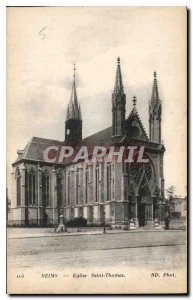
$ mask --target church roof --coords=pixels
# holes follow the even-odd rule
[[[111,126],[107,128],[98,132],[87,137],[82,140],[82,144],[89,146],[90,145],[95,145],[106,144],[110,145],[112,143],[111,136],[112,131],[112,127]]]
[[[48,139],[37,137],[33,137],[28,143],[20,155],[19,153],[18,156],[16,160],[13,164],[14,164],[22,160],[26,160],[43,161],[43,153],[48,146],[58,145],[60,146],[65,145],[65,143],[60,141]]]
[[[37,137],[33,137],[28,143],[24,149],[23,151],[20,151],[16,160],[13,164],[14,165],[20,161],[22,160],[26,160],[43,162],[43,154],[47,147],[55,145],[56,146],[62,146],[66,145],[66,143],[61,141],[43,138]],[[90,146],[104,144],[109,145],[111,142],[111,127],[109,127],[105,129],[85,138],[82,140],[81,144],[86,146]]]
[[[13,162],[13,166],[20,162],[24,160],[25,161],[44,162],[43,158],[43,154],[47,147],[55,145],[56,146],[62,146],[66,145],[65,142],[49,139],[37,137],[33,137],[27,144],[23,151],[18,151],[18,156],[14,163]],[[111,136],[112,128],[111,126],[107,128],[89,136],[83,139],[81,143],[82,145],[91,147],[95,145],[111,145],[112,143]],[[161,145],[154,143],[150,142],[147,137],[147,141],[140,141],[143,142],[147,143],[147,146],[151,147],[158,150],[163,150],[163,145]],[[127,120],[131,119],[133,115],[133,111],[132,110]],[[141,122],[139,116],[137,115],[139,122]],[[135,142],[137,142],[137,139],[135,139],[134,138]],[[133,138],[131,139],[133,142]],[[70,162],[70,160],[67,161]],[[142,122],[141,125],[142,127]]]

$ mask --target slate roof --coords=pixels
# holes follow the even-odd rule
[[[108,144],[108,145],[112,143],[111,136],[112,132],[112,128],[111,126],[103,130],[91,135],[92,136],[87,137],[82,140],[82,144],[87,146],[92,145]]]
[[[13,165],[17,163],[22,160],[39,161],[39,162],[44,161],[43,158],[43,154],[46,148],[53,145],[58,146],[62,146],[66,145],[66,143],[61,141],[48,139],[37,137],[33,137],[28,143],[22,152],[22,154],[18,154],[18,156],[16,160],[13,164]],[[110,145],[111,141],[111,127],[109,127],[92,135],[83,139],[81,143],[82,145],[89,146],[104,144]]]
[[[43,161],[43,153],[45,149],[49,146],[58,145],[64,145],[65,143],[60,141],[48,139],[37,137],[33,137],[28,143],[24,149],[22,154],[18,154],[18,156],[16,160],[13,164],[14,164],[24,159],[24,160],[28,160]]]

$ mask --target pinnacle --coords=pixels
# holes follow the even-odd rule
[[[120,63],[120,59],[118,56],[117,61],[117,67],[116,76],[114,89],[114,93],[116,94],[123,91],[123,88],[122,77]]]
[[[151,100],[152,102],[156,101],[155,102],[159,101],[158,84],[157,86],[157,75],[155,70],[153,75],[154,75],[153,85],[152,92]]]

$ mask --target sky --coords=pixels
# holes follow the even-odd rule
[[[186,27],[186,9],[182,7],[140,7],[136,8],[116,7],[89,7],[74,7],[26,8],[26,7],[7,8],[7,183],[9,188],[10,182],[11,164],[17,158],[17,149],[23,149],[29,140],[34,136],[58,140],[64,140],[64,125],[68,103],[70,98],[73,75],[73,64],[76,63],[76,77],[78,100],[81,106],[83,122],[83,137],[88,136],[111,125],[111,98],[115,80],[116,66],[117,57],[120,56],[124,90],[126,94],[126,115],[128,116],[132,108],[132,100],[134,93],[137,97],[137,110],[148,134],[148,102],[151,96],[153,80],[153,72],[157,71],[159,94],[162,101],[162,139],[166,149],[164,163],[165,189],[174,184],[176,188],[176,195],[186,196],[186,144],[187,86]]]

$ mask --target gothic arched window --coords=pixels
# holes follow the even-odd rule
[[[19,169],[20,168],[17,168],[16,173],[16,196],[17,206],[20,206],[21,204],[21,175]]]
[[[85,202],[88,203],[88,190],[89,178],[90,174],[88,173],[90,173],[89,168],[87,165],[85,172]]]
[[[63,192],[62,194],[63,188],[63,174],[61,169],[58,169],[56,172],[57,188],[57,206],[59,209],[62,205],[63,201],[62,202],[63,196]]]
[[[95,168],[95,201],[98,202],[99,200],[99,165],[97,164]]]
[[[48,170],[44,170],[42,173],[42,202],[44,207],[48,206],[49,204],[49,200],[50,196],[49,194],[50,186],[49,181],[50,175],[49,177],[49,172]]]
[[[67,181],[67,203],[69,206],[70,202],[70,197],[71,193],[70,192],[71,186],[71,182],[70,171],[68,172]]]
[[[110,201],[111,199],[111,173],[112,175],[111,170],[111,163],[108,163],[107,166],[107,201]]]
[[[80,181],[79,174],[80,176],[79,172],[79,169],[77,169],[76,174],[76,202],[78,205],[79,201],[79,179]]]
[[[141,188],[147,185],[147,184],[150,185],[154,182],[155,176],[154,167],[152,162],[149,157],[149,162],[145,163],[136,162],[132,163],[130,163],[129,172],[130,176],[130,180],[133,182],[136,187],[140,187]]]
[[[36,203],[36,184],[35,171],[32,167],[32,169],[30,169],[29,174],[28,173],[26,177],[27,181],[26,183],[28,194],[28,205],[35,205]]]

